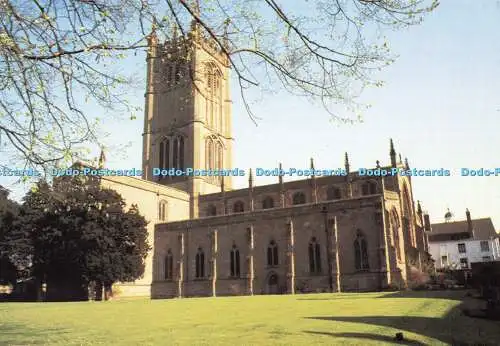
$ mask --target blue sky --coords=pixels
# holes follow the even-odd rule
[[[465,209],[469,208],[473,218],[492,217],[496,229],[500,229],[500,177],[460,177],[459,172],[460,167],[485,168],[500,167],[498,152],[500,144],[500,42],[500,6],[497,1],[448,0],[443,2],[421,25],[400,31],[387,33],[392,51],[399,56],[395,63],[376,76],[386,82],[384,87],[366,91],[362,99],[373,106],[364,113],[364,124],[342,125],[330,122],[328,114],[304,100],[284,94],[278,94],[255,105],[254,111],[261,119],[256,127],[246,114],[237,92],[233,90],[233,134],[235,138],[233,153],[234,168],[275,167],[279,161],[286,167],[307,168],[313,156],[316,168],[335,168],[343,166],[343,152],[349,152],[352,169],[374,165],[377,159],[383,164],[389,163],[389,137],[394,139],[396,150],[409,159],[410,166],[421,169],[434,169],[443,168],[452,170],[452,177],[417,177],[412,180],[415,200],[421,200],[423,208],[428,211],[433,222],[441,222],[448,207],[454,213],[456,220],[465,219]],[[136,121],[106,120],[104,130],[111,133],[110,142],[113,148],[126,147],[121,150],[108,153],[108,167],[113,168],[141,168],[143,117],[139,116]],[[0,182],[16,192],[21,190],[3,177]],[[235,179],[236,187],[246,187],[247,177]],[[257,185],[271,183],[276,179],[257,177]],[[137,103],[142,106],[144,90],[137,90]],[[140,64],[132,67],[143,72],[145,61],[141,59]]]

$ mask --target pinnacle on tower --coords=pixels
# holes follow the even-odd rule
[[[394,144],[392,138],[390,140],[390,155],[391,165],[392,167],[396,167],[397,166],[396,159],[396,152],[394,148]]]
[[[253,186],[253,173],[251,168],[250,167],[249,174],[249,178],[248,183],[249,181],[249,187],[252,188]]]
[[[345,152],[345,163],[344,161],[346,173],[349,174],[350,170],[350,167],[348,154],[349,153]]]

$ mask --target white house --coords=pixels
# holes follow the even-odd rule
[[[450,268],[455,269],[469,269],[472,263],[500,260],[500,241],[499,236],[495,231],[491,218],[471,219],[470,212],[466,209],[466,220],[433,224],[431,226],[431,230],[428,235],[429,245],[429,252],[434,260],[436,269]]]

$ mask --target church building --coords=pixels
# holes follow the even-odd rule
[[[154,174],[155,169],[202,170],[232,169],[232,139],[231,124],[230,64],[221,47],[201,35],[199,28],[193,24],[189,34],[161,43],[154,32],[150,35],[147,62],[147,82],[143,145],[143,177],[101,177],[102,185],[117,190],[129,204],[138,204],[140,210],[150,222],[148,228],[152,250],[146,261],[146,273],[140,281],[118,285],[123,295],[147,295],[153,298],[322,292],[365,291],[407,286],[411,267],[417,267],[428,258],[428,245],[425,231],[429,222],[419,203],[415,205],[410,176],[367,177],[350,170],[348,155],[345,155],[345,175],[309,177],[304,180],[286,182],[281,175],[273,185],[256,186],[252,174],[248,174],[248,188],[233,189],[231,176],[163,176]],[[398,159],[391,139],[389,156],[390,164],[377,168],[410,168]]]

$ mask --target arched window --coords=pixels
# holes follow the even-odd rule
[[[178,165],[179,143],[177,139],[174,139],[173,142],[173,160],[172,164],[173,168],[178,169],[179,167]]]
[[[371,181],[367,182],[362,185],[362,195],[366,196],[367,195],[377,194],[377,185],[375,182]]]
[[[203,250],[199,247],[196,256],[196,268],[195,277],[198,278],[204,278],[205,276],[205,256]]]
[[[167,280],[171,280],[173,277],[173,256],[171,250],[169,249],[165,258],[165,264],[164,279]]]
[[[233,245],[233,247],[230,253],[230,276],[233,277],[240,277],[240,256],[239,251],[236,246],[237,245]]]
[[[400,225],[399,216],[396,210],[394,208],[391,213],[391,218],[392,238],[393,238],[396,255],[398,260],[401,260],[401,250],[400,246],[399,229]]]
[[[262,202],[262,207],[263,209],[267,209],[274,208],[274,201],[272,197],[268,196],[264,198]]]
[[[221,108],[222,104],[221,100],[222,96],[222,73],[214,63],[210,62],[205,65],[206,93],[206,112],[207,122],[209,126],[217,130],[221,130]]]
[[[179,161],[178,168],[182,170],[184,169],[184,138],[181,136],[176,139],[179,141]]]
[[[235,213],[239,213],[244,212],[244,203],[242,201],[238,201],[234,203],[233,208],[233,212]]]
[[[206,143],[206,169],[210,170],[214,169],[215,158],[214,157],[215,144],[212,138],[207,138]]]
[[[335,200],[340,199],[342,198],[342,194],[340,188],[334,187],[329,187],[327,190],[327,200]]]
[[[159,163],[158,168],[163,169],[165,165],[164,161],[165,157],[164,146],[165,143],[162,141],[159,145]]]
[[[268,266],[277,266],[278,264],[278,247],[275,241],[273,239],[268,246],[267,257]]]
[[[321,257],[320,246],[317,242],[315,237],[313,237],[310,242],[309,245],[308,249],[309,255],[309,264],[310,272],[313,273],[321,273]]]
[[[216,208],[214,204],[213,206],[212,204],[208,206],[206,212],[207,216],[216,216],[217,214]]]
[[[219,141],[217,144],[217,163],[216,168],[218,169],[222,169],[223,167],[223,150],[222,145]]]
[[[369,267],[367,245],[366,239],[360,230],[358,230],[356,236],[354,243],[355,263],[355,270],[365,270],[369,269]]]
[[[169,169],[170,167],[170,140],[168,139],[164,140],[165,146],[164,152],[165,150],[164,159],[164,164],[162,168],[165,169]]]
[[[293,205],[305,204],[306,202],[306,198],[304,193],[302,192],[296,192],[293,196]]]
[[[165,201],[160,201],[159,206],[158,219],[161,221],[166,221],[167,217],[167,202]]]

